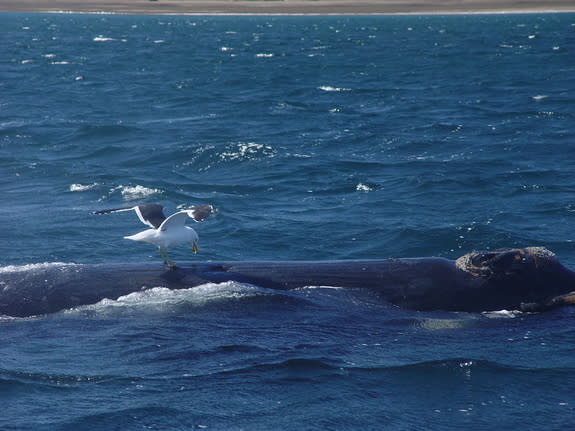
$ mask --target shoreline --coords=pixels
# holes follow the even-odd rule
[[[539,0],[359,0],[200,0],[0,0],[0,12],[74,13],[99,14],[191,15],[364,15],[463,14],[498,14],[575,12],[575,5],[572,0],[551,0],[543,2]]]

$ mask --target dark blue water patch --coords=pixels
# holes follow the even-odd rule
[[[120,410],[112,409],[114,410],[96,412],[84,415],[63,425],[53,428],[60,430],[87,429],[135,429],[139,428],[154,429],[177,429],[182,427],[186,427],[187,421],[182,418],[182,412],[177,409],[166,407],[160,407],[151,405],[137,408],[128,408]],[[195,427],[193,426],[189,429],[202,429],[202,425]]]
[[[468,331],[453,323],[417,325],[408,320],[386,327],[369,325],[364,328],[371,341],[371,352],[359,350],[356,358],[341,356],[347,342],[361,334],[357,319],[347,321],[355,327],[346,331],[340,323],[316,329],[318,337],[309,331],[312,327],[284,318],[262,321],[261,315],[248,313],[233,326],[226,320],[232,315],[220,313],[219,323],[201,324],[194,317],[182,315],[174,319],[155,319],[145,322],[136,318],[87,321],[48,319],[42,326],[72,330],[79,325],[91,329],[84,336],[85,342],[98,356],[111,354],[110,344],[94,337],[99,334],[124,347],[105,362],[138,374],[121,379],[106,376],[90,377],[66,387],[71,396],[50,392],[51,399],[67,400],[67,418],[43,417],[49,428],[67,429],[83,420],[87,429],[105,429],[109,421],[125,412],[122,428],[135,429],[147,423],[161,423],[175,430],[184,422],[221,428],[237,426],[263,428],[271,425],[289,429],[300,427],[302,422],[309,423],[309,429],[317,429],[340,420],[352,427],[360,423],[370,428],[369,418],[377,417],[377,423],[406,424],[419,427],[433,418],[448,427],[453,420],[458,424],[476,421],[483,425],[496,418],[512,425],[515,416],[533,409],[528,393],[548,381],[555,387],[552,397],[536,401],[538,411],[544,416],[569,407],[569,368],[540,369],[518,365],[504,365],[470,357],[419,362],[402,361],[390,366],[376,365],[373,348],[390,353],[392,344],[417,358],[413,348],[433,354],[431,346],[420,344],[432,337],[439,348],[448,351],[451,343],[469,339]],[[524,336],[533,326],[512,318],[502,325],[493,320],[479,320],[486,347],[493,354],[491,335],[499,333],[504,337]],[[392,339],[389,346],[374,342],[385,333],[394,338],[405,337],[410,331],[415,338],[411,349]],[[108,391],[117,394],[108,402],[89,406],[81,399],[100,399]],[[310,340],[289,346],[290,339],[297,333]],[[450,313],[428,317],[466,321]],[[71,379],[52,374],[49,378],[68,385]],[[136,410],[155,406],[148,415],[136,414]],[[325,343],[341,346],[328,355]],[[181,350],[179,354],[166,356],[167,350]],[[68,345],[62,353],[81,346]],[[227,338],[241,344],[225,344]],[[83,368],[81,356],[75,367]],[[327,335],[334,330],[338,337]],[[325,416],[325,407],[332,413]],[[206,342],[214,347],[205,349]]]
[[[31,392],[44,392],[48,395],[58,388],[63,391],[72,390],[77,386],[94,383],[101,383],[113,380],[118,380],[121,378],[110,376],[92,376],[70,375],[57,375],[7,370],[0,371],[2,392],[6,395],[10,394],[14,396],[18,394],[28,394]]]

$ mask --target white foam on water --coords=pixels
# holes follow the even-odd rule
[[[250,160],[262,157],[270,157],[274,155],[275,151],[272,147],[265,145],[252,142],[240,143],[228,146],[225,151],[220,154],[220,159],[229,161],[234,160]]]
[[[336,92],[351,91],[351,89],[350,88],[346,88],[329,86],[321,86],[317,88],[322,91],[331,92]]]
[[[356,191],[359,191],[368,192],[373,190],[373,188],[369,186],[362,183],[358,183],[356,186]]]
[[[471,320],[463,318],[424,318],[419,321],[419,327],[432,331],[440,331],[458,329],[462,328],[468,325]]]
[[[163,193],[161,189],[149,188],[141,185],[131,186],[123,185],[119,185],[111,190],[111,194],[119,190],[124,200],[135,200],[147,198],[154,195]]]
[[[94,43],[95,42],[106,42],[115,41],[116,39],[103,36],[104,35],[100,35],[93,38]]]
[[[100,185],[99,183],[85,184],[74,183],[69,186],[69,191],[74,192],[80,192],[90,190]]]
[[[119,311],[129,313],[133,311],[140,312],[144,311],[151,312],[168,312],[175,311],[179,305],[191,305],[200,307],[210,303],[222,301],[235,301],[240,299],[258,296],[266,293],[256,287],[233,282],[225,282],[223,283],[210,283],[186,289],[171,289],[159,286],[121,296],[116,299],[103,299],[97,303],[77,307],[63,311],[64,314],[93,313],[103,315]]]
[[[73,263],[57,262],[45,262],[43,263],[36,263],[21,265],[11,265],[0,267],[0,273],[28,272],[31,272],[37,270],[41,270],[52,269],[56,268],[67,269],[82,265]]]
[[[483,312],[481,313],[484,317],[496,319],[506,319],[515,318],[520,316],[524,314],[524,313],[518,310],[507,310],[503,309],[503,310]]]

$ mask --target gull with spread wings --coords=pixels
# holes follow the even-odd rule
[[[177,212],[166,218],[163,212],[163,206],[158,204],[146,204],[135,206],[95,211],[94,214],[104,214],[134,210],[141,222],[153,228],[123,238],[127,239],[146,242],[156,245],[159,253],[166,263],[171,269],[175,269],[176,265],[170,260],[167,251],[168,247],[180,244],[191,244],[193,253],[198,253],[198,235],[192,227],[184,225],[188,216],[198,223],[210,215],[214,210],[212,206],[206,204],[192,207],[188,209]]]

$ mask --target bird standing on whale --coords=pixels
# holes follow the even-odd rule
[[[158,204],[146,204],[136,206],[102,210],[93,212],[96,214],[104,214],[134,210],[141,222],[153,228],[123,238],[127,239],[146,242],[156,245],[159,253],[166,263],[171,269],[175,269],[176,265],[170,260],[167,251],[168,247],[180,244],[191,243],[193,253],[197,253],[199,250],[197,245],[199,237],[195,230],[191,227],[185,225],[185,221],[189,217],[198,222],[202,221],[210,215],[213,211],[213,207],[206,204],[192,207],[188,209],[177,212],[166,218],[163,212],[163,206]]]

